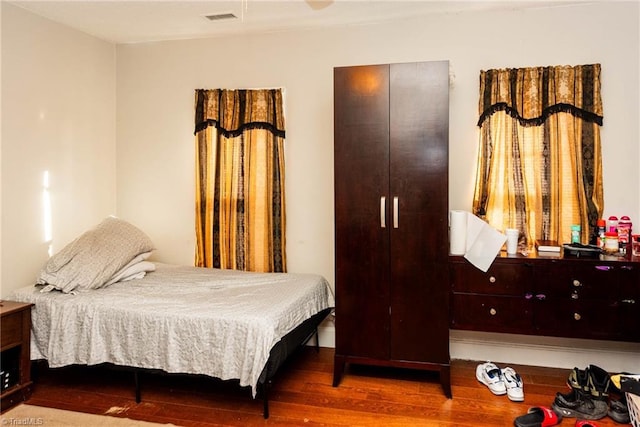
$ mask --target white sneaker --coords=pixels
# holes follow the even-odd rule
[[[478,381],[487,386],[492,393],[496,395],[503,395],[507,393],[505,384],[503,380],[502,371],[494,364],[488,361],[487,363],[479,364],[476,369],[476,377]]]
[[[506,388],[506,392],[509,399],[513,401],[519,402],[524,401],[524,397],[523,384],[521,377],[516,373],[514,369],[510,367],[505,367],[502,371],[503,380]]]

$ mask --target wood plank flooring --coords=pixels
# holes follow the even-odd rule
[[[332,387],[333,349],[308,347],[301,350],[281,371],[273,384],[270,403],[271,417],[265,421],[262,416],[262,400],[252,399],[249,388],[242,388],[233,382],[224,382],[204,377],[146,373],[141,375],[142,403],[135,404],[133,373],[124,370],[101,367],[74,367],[54,369],[38,369],[34,392],[28,404],[97,414],[185,426],[218,426],[279,425],[302,426],[512,426],[514,418],[526,412],[530,406],[550,406],[557,391],[565,392],[568,370],[512,365],[522,377],[525,385],[525,402],[513,403],[505,396],[495,396],[475,379],[476,361],[452,361],[452,399],[445,399],[436,373],[384,368],[349,366],[338,388]],[[619,426],[608,417],[596,422],[601,426]],[[575,419],[565,419],[561,425],[575,425]],[[496,361],[501,368],[507,365]]]

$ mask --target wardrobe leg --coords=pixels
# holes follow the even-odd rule
[[[341,380],[345,367],[346,361],[344,356],[335,355],[334,358],[334,370],[333,383],[333,387],[337,387]]]
[[[450,399],[452,398],[451,382],[450,373],[450,365],[442,365],[440,371],[440,379],[443,390],[446,397]]]

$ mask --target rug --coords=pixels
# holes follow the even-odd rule
[[[173,426],[173,424],[162,424],[104,415],[96,415],[31,405],[21,404],[0,415],[0,425],[5,426],[33,426],[56,427],[84,427],[88,426],[97,427],[138,427]]]

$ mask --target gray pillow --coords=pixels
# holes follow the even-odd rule
[[[49,285],[46,290],[57,289],[66,293],[101,288],[114,274],[119,271],[138,255],[154,249],[153,243],[146,234],[131,224],[115,217],[108,217],[93,229],[86,232],[77,238],[48,260],[42,269],[36,283]]]

